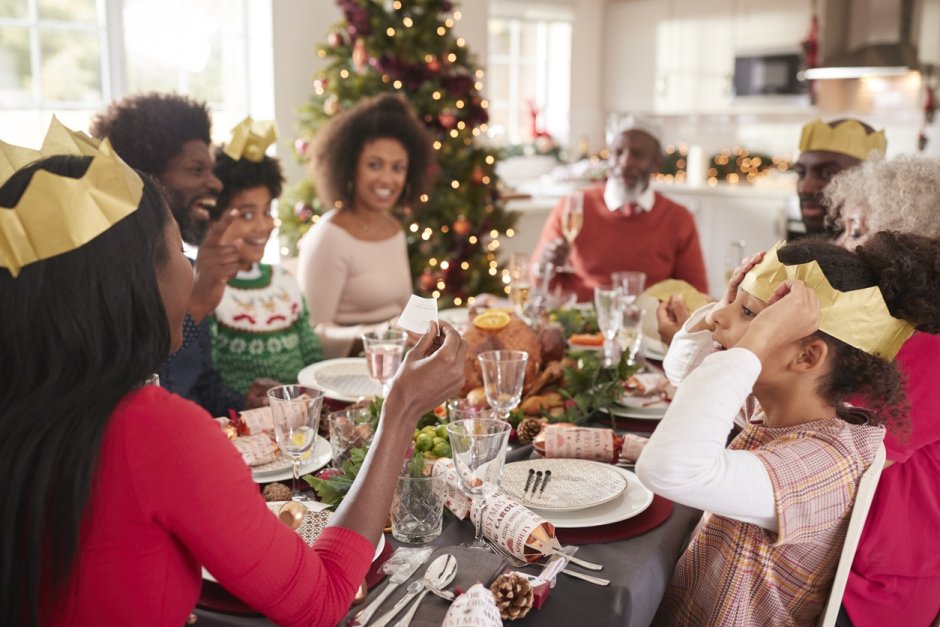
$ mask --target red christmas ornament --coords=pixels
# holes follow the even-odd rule
[[[451,112],[446,109],[438,116],[438,121],[442,127],[447,130],[453,129],[456,125],[457,120],[455,115]]]
[[[433,273],[429,269],[425,269],[422,274],[419,278],[419,285],[422,290],[429,291],[433,290],[436,284],[436,279]]]
[[[426,62],[426,66],[429,71],[433,73],[439,72],[441,68],[441,63],[436,57],[432,57],[431,59]]]
[[[457,218],[453,224],[453,228],[454,232],[458,235],[463,236],[467,235],[470,231],[471,227],[471,222],[464,216],[462,215]]]
[[[336,31],[331,31],[327,37],[327,41],[330,46],[337,47],[343,45],[344,41],[342,34]]]
[[[471,177],[473,182],[477,184],[482,184],[485,173],[481,166],[474,166]]]

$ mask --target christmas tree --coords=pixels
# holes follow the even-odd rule
[[[337,0],[346,20],[333,26],[317,53],[329,63],[315,78],[313,95],[299,113],[303,132],[294,144],[299,158],[305,159],[318,130],[332,117],[366,97],[392,90],[408,99],[433,136],[437,160],[434,187],[422,197],[420,207],[402,207],[398,213],[406,233],[416,293],[439,298],[441,307],[466,305],[472,296],[483,292],[504,293],[504,273],[497,258],[501,238],[514,236],[515,215],[505,211],[500,201],[495,170],[497,153],[480,144],[486,130],[488,102],[481,95],[483,71],[477,68],[464,40],[452,32],[461,15],[449,0]],[[297,239],[327,210],[316,196],[312,181],[301,182],[280,204],[282,251],[295,255]]]

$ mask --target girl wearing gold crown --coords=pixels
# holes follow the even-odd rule
[[[211,318],[213,359],[226,385],[245,395],[255,379],[266,377],[285,382],[295,382],[301,368],[322,359],[321,343],[310,325],[307,304],[295,278],[281,266],[262,263],[264,251],[274,227],[274,219],[271,213],[272,201],[280,196],[284,179],[279,161],[263,152],[277,138],[273,123],[256,121],[249,117],[233,129],[233,136],[226,146],[216,151],[213,172],[224,186],[217,203],[222,215],[233,210],[237,214],[222,236],[222,242],[241,241],[239,274],[228,281],[222,297]]]
[[[180,233],[155,183],[140,178],[103,143],[101,152],[83,144],[81,152],[92,157],[52,157],[18,169],[0,188],[0,391],[0,518],[0,625],[183,625],[202,587],[200,568],[204,564],[227,589],[281,625],[334,625],[345,613],[369,567],[388,512],[402,460],[411,441],[417,418],[457,392],[464,382],[465,345],[453,328],[443,324],[444,344],[434,352],[435,324],[405,359],[385,404],[379,429],[356,483],[313,548],[271,515],[240,456],[202,408],[159,387],[141,384],[182,340],[182,325],[193,283],[192,268],[182,253]],[[10,175],[3,168],[27,151],[0,143],[0,182]]]
[[[636,469],[642,481],[656,493],[707,512],[676,567],[654,623],[658,624],[735,625],[814,625],[828,596],[860,477],[872,462],[885,433],[882,424],[902,422],[904,398],[900,375],[891,361],[915,327],[935,334],[940,328],[940,292],[934,288],[940,262],[940,242],[913,235],[881,232],[854,253],[822,241],[804,240],[752,257],[736,271],[721,302],[698,309],[677,334],[665,362],[667,376],[680,386],[669,410],[642,453]],[[739,412],[744,412],[749,424],[726,448],[725,441]],[[844,401],[848,397],[865,397],[872,412],[853,410]]]

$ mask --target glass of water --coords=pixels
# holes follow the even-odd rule
[[[604,359],[606,367],[613,365],[619,357],[619,346],[617,339],[623,323],[623,301],[620,289],[616,287],[595,287],[595,309],[598,327],[604,337]]]
[[[301,385],[286,385],[270,388],[267,393],[272,414],[276,441],[281,451],[291,459],[293,473],[292,500],[311,500],[302,494],[299,488],[299,467],[302,460],[313,449],[317,434],[324,395],[323,390]]]

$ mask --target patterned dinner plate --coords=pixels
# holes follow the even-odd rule
[[[252,467],[252,478],[257,483],[265,483],[290,479],[293,477],[292,464],[288,456],[281,454],[275,461]],[[312,452],[302,462],[299,467],[299,474],[304,475],[318,470],[330,462],[332,458],[332,447],[326,439],[317,435]]]
[[[628,481],[611,465],[592,461],[575,459],[534,459],[507,464],[504,469],[501,487],[503,492],[525,506],[547,511],[572,511],[597,506],[617,498],[628,488]],[[530,469],[544,472],[550,469],[551,477],[543,492],[541,488],[533,495],[533,490],[525,491]]]
[[[365,358],[341,358],[318,362],[307,366],[298,373],[298,382],[302,385],[306,385],[322,389],[328,398],[348,402],[354,402],[363,397],[372,397],[381,394],[381,387],[370,379]]]
[[[534,511],[558,528],[583,528],[599,526],[619,522],[637,516],[649,508],[653,500],[653,493],[642,484],[634,473],[626,469],[615,466],[610,466],[628,481],[628,488],[619,496],[603,504],[594,507],[571,511],[551,511],[534,508]]]

